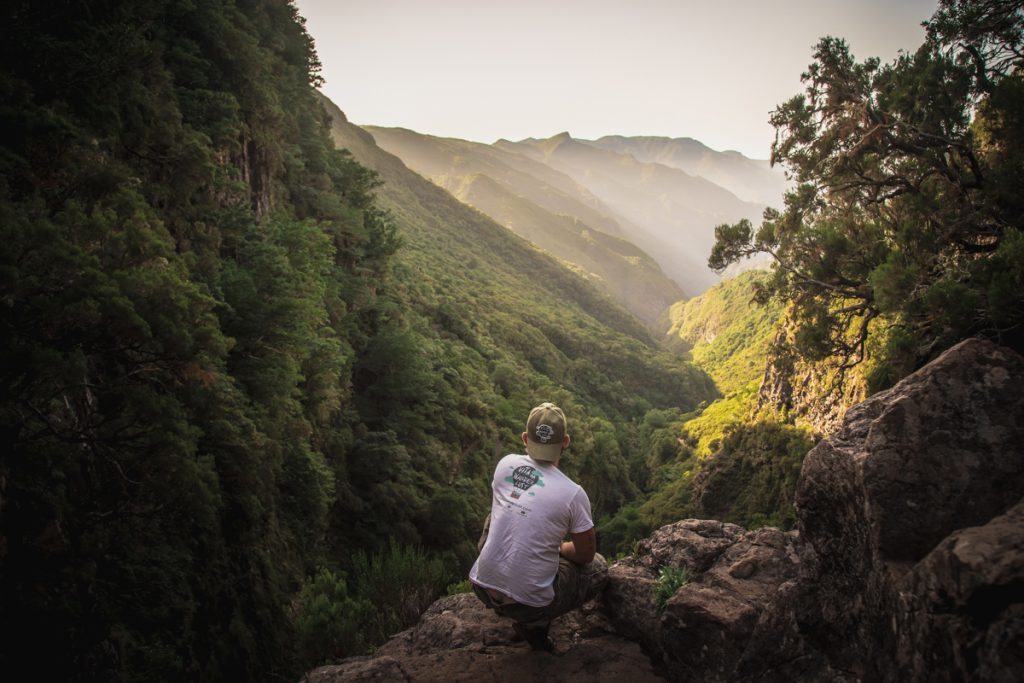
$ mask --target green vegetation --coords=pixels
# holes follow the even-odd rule
[[[336,573],[323,567],[301,588],[296,607],[298,642],[306,661],[364,653],[417,619],[419,615],[436,597],[443,585],[447,573],[441,560],[420,550],[400,545],[392,541],[384,552],[369,555],[361,551],[352,557],[353,574],[350,580],[344,572]]]
[[[1015,1],[943,0],[927,27],[927,42],[884,66],[876,58],[857,63],[842,40],[828,37],[819,43],[804,79],[807,91],[780,105],[771,118],[777,132],[771,159],[788,167],[799,186],[786,196],[784,211],[770,210],[756,231],[748,221],[719,226],[710,264],[717,269],[751,253],[764,252],[776,259],[772,279],[760,290],[760,298],[793,303],[792,354],[810,361],[829,360],[840,372],[865,362],[869,387],[875,390],[888,386],[959,340],[978,333],[1024,350],[1024,237],[1021,232],[1024,198],[1020,191],[1024,168],[1024,58],[1019,47],[1024,39],[1024,9]]]
[[[277,0],[145,1],[78,4],[13,2],[4,7],[0,81],[0,423],[6,450],[0,465],[0,667],[74,680],[237,680],[294,678],[315,662],[366,651],[409,622],[435,597],[466,574],[489,499],[487,482],[496,458],[515,449],[529,407],[549,399],[566,409],[574,439],[564,468],[590,492],[604,552],[624,551],[654,526],[707,512],[749,525],[793,523],[789,500],[809,434],[777,420],[750,424],[757,362],[779,310],[744,308],[750,289],[763,301],[793,302],[792,345],[805,357],[869,362],[873,387],[889,384],[957,338],[981,332],[1021,349],[1024,238],[1020,236],[1022,159],[1021,12],[1017,3],[941,3],[924,48],[887,66],[855,63],[841,41],[823,40],[808,76],[809,92],[778,109],[776,158],[791,166],[801,184],[755,235],[747,222],[722,228],[712,262],[718,266],[752,251],[770,251],[780,263],[766,283],[750,275],[680,308],[674,325],[727,394],[724,401],[708,374],[662,350],[636,319],[559,262],[408,170],[315,93],[319,64],[293,5]]]
[[[785,424],[785,416],[758,409],[757,396],[772,340],[776,337],[783,311],[779,304],[762,305],[753,300],[754,293],[770,276],[764,271],[749,271],[715,286],[699,297],[672,306],[670,337],[689,350],[696,364],[708,372],[728,395],[688,413],[653,414],[645,421],[647,442],[637,445],[641,453],[647,453],[644,469],[633,476],[643,487],[644,495],[598,525],[603,545],[613,552],[626,552],[632,542],[660,526],[688,517],[715,518],[753,528],[768,525],[789,529],[796,522],[792,501],[802,461],[814,442],[808,429]]]
[[[717,395],[708,376],[662,352],[636,320],[562,265],[411,173],[382,168],[381,179],[334,146],[316,86],[319,64],[293,6],[274,0],[189,3],[149,0],[79,5],[16,2],[5,6],[0,89],[0,425],[7,451],[0,463],[0,604],[3,669],[30,669],[55,680],[239,680],[292,678],[319,661],[365,651],[408,623],[450,583],[465,576],[489,499],[487,481],[497,456],[515,449],[528,408],[546,399],[566,408],[576,439],[566,467],[593,492],[595,513],[608,516],[637,496],[629,455],[648,411],[691,409]]]
[[[748,528],[767,526],[791,529],[796,523],[793,499],[803,459],[814,443],[809,430],[771,421],[760,421],[730,429],[713,455],[706,460],[694,484],[695,505],[704,517],[735,523]]]
[[[767,271],[754,270],[744,272],[715,286],[699,297],[676,303],[669,312],[671,326],[668,337],[681,339],[692,352],[693,361],[711,375],[720,391],[727,395],[744,390],[751,382],[760,382],[764,369],[764,360],[782,313],[782,305],[773,301],[763,305],[755,305],[754,295],[769,277]]]
[[[667,601],[676,593],[678,589],[685,585],[689,582],[689,576],[686,568],[678,568],[670,566],[665,566],[660,569],[658,580],[654,590],[654,599],[659,612],[663,610]]]

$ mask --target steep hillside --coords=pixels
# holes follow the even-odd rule
[[[755,286],[768,280],[769,272],[754,269],[724,281],[694,299],[676,303],[669,312],[671,328],[667,336],[678,338],[691,348],[693,360],[713,377],[723,393],[729,394],[753,382],[760,382],[763,375],[769,346],[782,314],[782,306],[774,301],[761,305],[754,302]]]
[[[781,169],[773,169],[767,161],[749,158],[735,151],[718,152],[691,138],[672,138],[652,136],[629,137],[610,135],[594,140],[579,140],[587,144],[632,156],[642,162],[657,163],[684,171],[689,174],[705,178],[727,189],[741,199],[776,207],[780,207],[787,182]]]
[[[684,296],[678,286],[664,274],[653,259],[635,246],[615,236],[622,233],[622,229],[600,202],[569,178],[544,164],[489,145],[422,135],[402,129],[368,128],[378,145],[399,157],[412,169],[448,190],[460,200],[478,209],[509,229],[596,278],[596,283],[654,330],[660,331],[659,324],[668,306]]]
[[[742,201],[727,190],[710,181],[661,164],[640,162],[630,155],[604,149],[575,140],[566,132],[545,140],[528,139],[518,142],[498,141],[497,147],[523,154],[543,162],[568,175],[599,197],[617,213],[627,218],[637,231],[624,236],[655,258],[665,272],[691,294],[701,293],[720,279],[706,264],[714,239],[714,227],[720,223],[760,217],[763,205]]]
[[[496,410],[500,429],[492,452],[499,453],[516,442],[525,410],[546,397],[559,402],[574,419],[578,460],[568,459],[567,467],[587,484],[596,508],[609,513],[635,496],[623,453],[629,452],[631,423],[636,423],[650,409],[689,409],[718,395],[707,375],[663,352],[638,321],[586,280],[564,267],[561,263],[410,170],[396,157],[378,148],[368,133],[348,123],[338,108],[326,101],[335,142],[380,174],[379,200],[398,225],[404,246],[397,255],[396,275],[407,294],[407,312],[441,333],[441,343],[459,357],[460,373],[490,380],[496,395],[481,396],[479,410]]]
[[[622,236],[622,229],[611,210],[585,188],[568,176],[542,163],[521,154],[509,152],[497,146],[456,139],[426,135],[405,129],[366,126],[378,146],[400,158],[411,169],[450,190],[458,184],[460,178],[476,175],[486,175],[506,188],[554,214],[573,216],[592,227],[612,235]]]
[[[319,63],[294,5],[276,0],[186,3],[163,0],[71,4],[42,1],[2,5],[0,129],[0,435],[0,671],[28,671],[45,681],[293,680],[314,661],[365,651],[402,627],[468,568],[489,500],[488,482],[496,456],[516,446],[528,408],[545,399],[565,406],[576,439],[567,463],[591,491],[595,512],[607,515],[637,495],[624,460],[649,410],[695,405],[716,395],[707,375],[660,352],[640,322],[558,261],[420,177],[352,128],[347,144],[382,171],[383,187],[373,173],[336,148],[317,91]]]
[[[718,284],[690,301],[680,302],[672,307],[670,339],[688,350],[694,362],[713,377],[725,396],[684,414],[664,415],[650,437],[659,446],[648,449],[649,456],[643,463],[644,497],[603,522],[600,529],[606,542],[619,551],[628,548],[631,542],[661,525],[686,516],[711,517],[749,526],[770,524],[788,528],[796,521],[792,501],[799,466],[815,439],[809,429],[788,424],[782,414],[758,401],[769,358],[769,349],[782,323],[783,307],[774,301],[764,306],[753,302],[755,289],[771,275],[765,271],[749,271]]]

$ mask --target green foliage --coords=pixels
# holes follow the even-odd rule
[[[757,303],[756,297],[770,276],[766,271],[747,271],[716,285],[696,298],[675,304],[670,310],[671,327],[668,333],[669,337],[678,337],[690,347],[693,362],[710,374],[720,391],[728,395],[762,378],[764,370],[764,359],[782,313],[782,306],[776,301]]]
[[[735,523],[748,528],[774,526],[784,529],[792,528],[796,521],[793,503],[797,483],[804,458],[814,442],[808,430],[774,422],[760,421],[731,429],[714,453],[705,463],[696,483],[697,495],[696,507],[701,516]]]
[[[446,594],[450,596],[455,595],[472,592],[472,585],[469,579],[464,579],[464,580],[454,583],[448,585],[446,589]]]
[[[401,545],[391,541],[387,549],[381,553],[369,554],[362,552],[356,553],[352,559],[352,573],[355,578],[355,593],[373,604],[371,612],[359,626],[367,642],[375,644],[382,642],[392,635],[416,622],[424,609],[445,589],[448,573],[441,558],[431,556],[422,549]]]
[[[712,403],[690,419],[686,420],[683,427],[687,437],[693,444],[694,454],[701,459],[711,455],[727,432],[749,420],[761,381],[756,379],[728,396]],[[763,365],[765,361],[765,356],[761,356]]]
[[[471,563],[496,451],[515,449],[529,407],[555,399],[569,411],[577,440],[568,466],[596,495],[595,513],[608,516],[638,493],[628,450],[648,409],[692,408],[715,394],[707,375],[660,352],[641,325],[582,278],[429,185],[384,169],[388,186],[332,143],[323,104],[311,86],[319,82],[317,57],[293,5],[275,0],[187,3],[149,0],[92,4],[10,3],[4,7],[0,99],[0,426],[6,450],[0,469],[4,490],[0,534],[1,665],[18,671],[28,663],[46,678],[94,680],[242,680],[295,677],[307,662],[369,649],[409,621]]]
[[[857,63],[842,40],[823,38],[804,77],[806,92],[780,105],[770,119],[778,132],[771,159],[785,164],[799,185],[786,196],[784,211],[768,210],[758,231],[747,224],[719,226],[710,264],[717,269],[757,251],[775,258],[774,276],[764,289],[765,296],[793,303],[793,352],[810,361],[831,359],[840,373],[871,357],[870,384],[875,389],[886,386],[962,338],[980,333],[1019,349],[1024,347],[1024,299],[1018,286],[1024,266],[1007,258],[1019,245],[1024,204],[1020,194],[1024,135],[1021,41],[1024,34],[1024,13],[1019,4],[1002,0],[990,3],[944,0],[927,26],[929,38],[921,48],[882,66],[876,58]]]
[[[350,596],[345,574],[336,574],[322,567],[313,578],[305,584],[299,594],[296,619],[299,642],[304,662],[314,664],[326,659],[339,659],[348,655],[362,653],[368,649],[367,640],[362,628],[371,618],[374,608],[369,599]]]
[[[654,588],[654,592],[653,596],[659,612],[663,610],[667,601],[676,593],[678,589],[689,583],[689,576],[687,570],[681,567],[678,568],[667,565],[661,568],[657,582]]]
[[[392,540],[385,551],[376,554],[356,553],[351,559],[351,571],[338,573],[322,568],[304,584],[298,596],[295,618],[304,667],[311,668],[328,660],[366,653],[390,636],[414,623],[442,589],[447,573],[442,560],[412,546],[403,546]]]

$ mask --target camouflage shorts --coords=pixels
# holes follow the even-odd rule
[[[482,587],[472,584],[474,592],[483,603],[501,616],[510,618],[525,625],[537,625],[546,624],[555,618],[581,606],[601,592],[607,579],[608,566],[603,556],[596,553],[594,559],[586,565],[577,565],[563,557],[559,557],[559,564],[553,585],[555,595],[551,603],[541,607],[535,607],[513,602],[498,604]],[[482,548],[488,534],[490,517],[488,515],[478,547]]]

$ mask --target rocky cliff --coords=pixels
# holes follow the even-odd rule
[[[1024,680],[1024,393],[1024,358],[984,341],[970,340],[952,348],[927,367],[848,411],[841,428],[807,455],[797,492],[798,530],[786,533],[770,528],[747,531],[735,525],[709,520],[684,520],[662,528],[638,545],[635,554],[611,566],[606,592],[596,603],[556,621],[551,632],[559,643],[557,654],[534,653],[515,641],[511,626],[489,613],[469,594],[436,601],[415,627],[394,637],[371,658],[355,658],[310,672],[308,681],[374,680],[457,681],[565,680],[790,681],[1005,681]],[[662,568],[685,568],[690,580],[659,606],[654,594]]]

